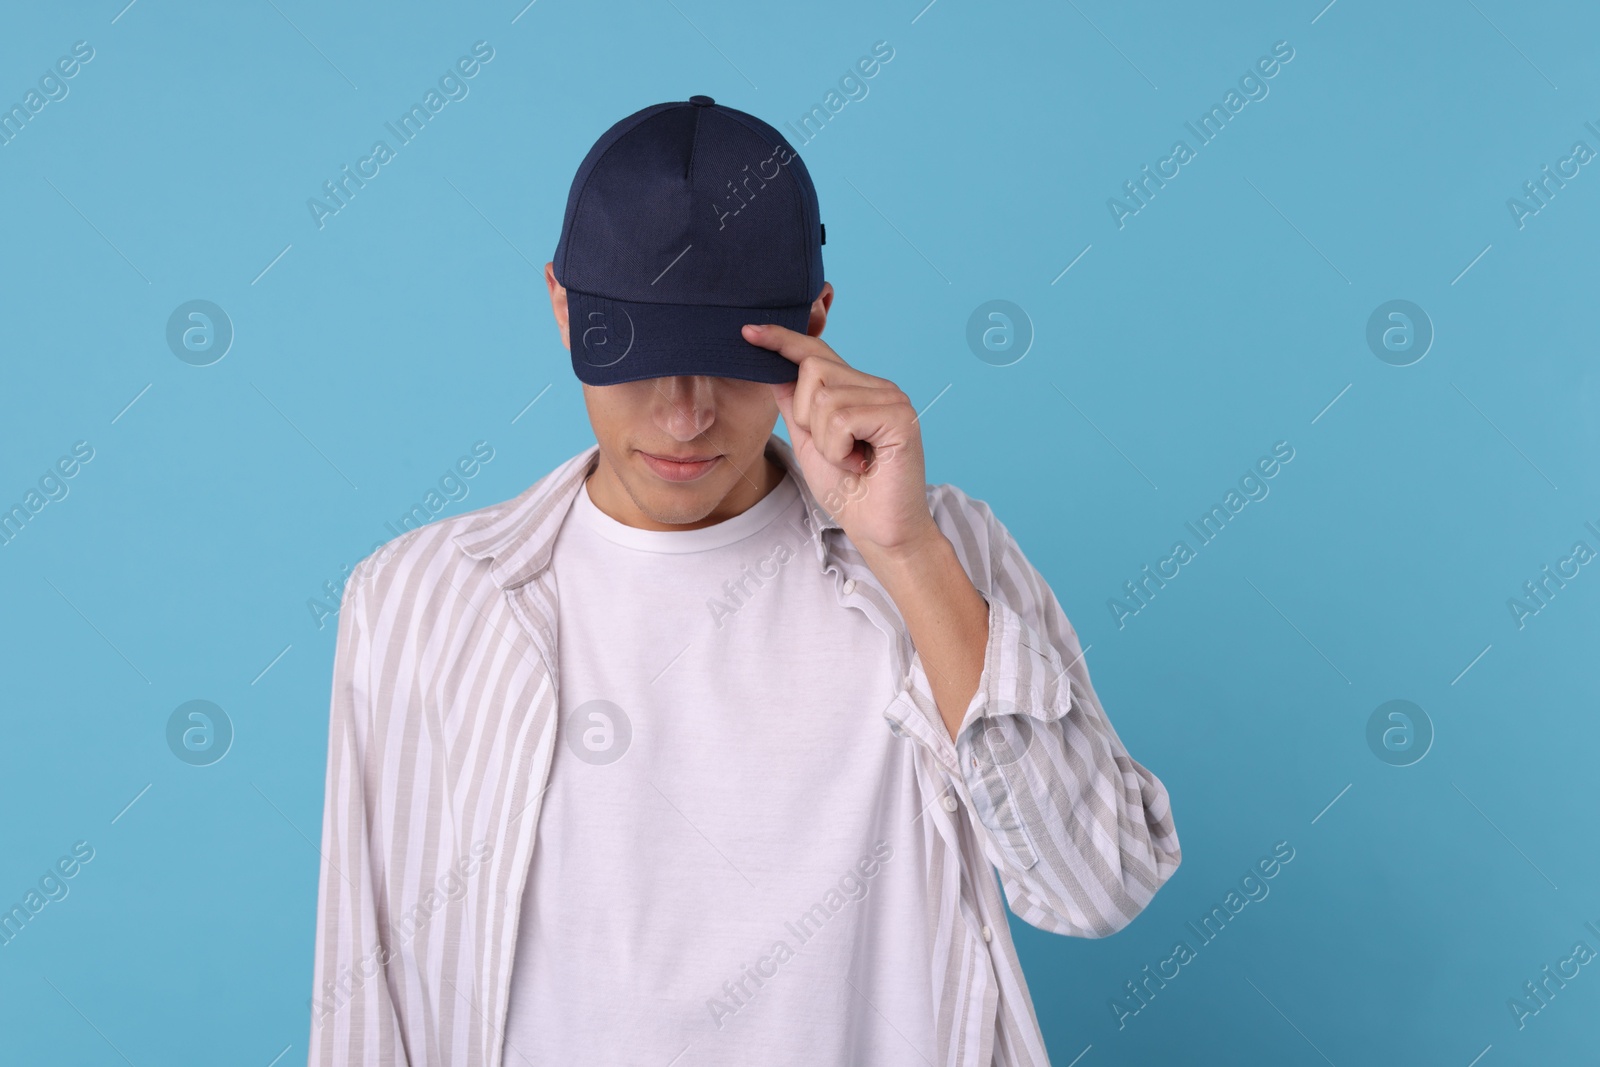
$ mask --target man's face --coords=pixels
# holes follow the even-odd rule
[[[654,529],[704,526],[731,517],[761,498],[776,483],[763,455],[778,414],[771,387],[763,383],[708,376],[654,378],[606,386],[583,385],[586,407],[599,446],[601,463],[590,489],[598,507],[627,524]]]
[[[588,484],[592,499],[603,512],[629,525],[655,530],[697,528],[720,522],[751,507],[782,479],[782,468],[765,458],[765,449],[779,414],[770,384],[710,376],[680,376],[647,379],[607,386],[582,385],[586,406],[599,448],[599,466]],[[566,294],[547,262],[545,274],[563,343],[570,349]],[[827,282],[812,310],[808,333],[820,335],[834,293]]]

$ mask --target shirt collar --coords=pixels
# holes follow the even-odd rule
[[[556,536],[578,492],[598,462],[598,445],[593,445],[556,468],[513,499],[472,519],[453,539],[459,548],[472,559],[489,559],[491,577],[501,589],[511,589],[535,579],[547,568]],[[829,552],[823,532],[842,529],[814,497],[788,443],[774,433],[768,440],[766,452],[776,458],[797,485],[813,530],[818,531],[816,550],[819,566],[827,566]]]

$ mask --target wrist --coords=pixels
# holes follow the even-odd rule
[[[861,549],[864,561],[892,598],[898,602],[909,597],[946,596],[971,585],[952,544],[939,528],[931,524],[928,532],[892,547],[876,546]]]

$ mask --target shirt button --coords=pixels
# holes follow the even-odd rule
[[[843,593],[847,595],[853,593],[856,587],[856,581],[853,579],[847,579],[843,584]]]
[[[992,941],[992,931],[989,926],[985,925],[981,931],[983,939],[986,943]]]
[[[946,811],[952,813],[956,811],[958,806],[956,798],[952,795],[947,794],[942,801],[943,806]]]

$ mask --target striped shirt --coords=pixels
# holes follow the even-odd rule
[[[557,729],[556,591],[550,563],[554,538],[599,454],[591,445],[510,501],[423,526],[386,544],[354,568],[342,596],[333,676],[317,915],[309,1065],[500,1065],[517,928]],[[883,712],[888,729],[916,747],[917,826],[925,847],[931,973],[923,978],[933,1006],[935,1067],[1047,1067],[1046,1050],[1006,921],[1005,906],[1037,928],[1071,936],[1100,938],[1127,926],[1178,867],[1181,854],[1165,786],[1127,753],[1097,700],[1076,634],[1049,588],[987,505],[946,484],[927,487],[931,513],[989,607],[989,635],[980,682],[953,742],[899,612],[845,534],[812,495],[788,445],[774,434],[767,448],[799,485],[812,526],[815,565],[881,627],[899,634],[894,665],[900,688]]]

